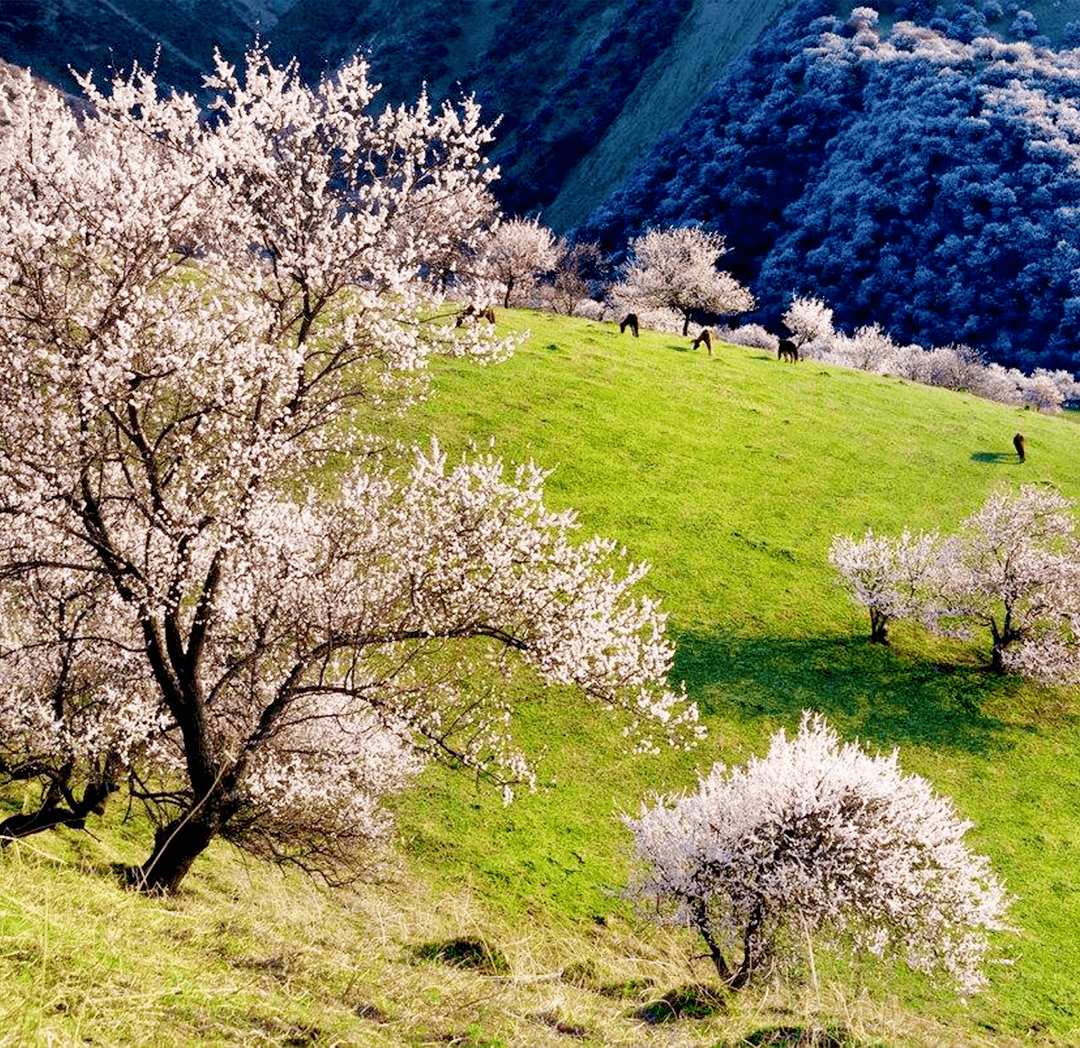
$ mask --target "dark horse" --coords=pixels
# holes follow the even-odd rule
[[[789,360],[793,363],[797,362],[799,358],[797,345],[792,341],[787,339],[780,339],[778,349],[778,360]]]
[[[628,326],[635,337],[639,337],[639,322],[636,313],[630,313],[619,323],[620,333],[624,333]]]
[[[473,304],[468,304],[458,315],[455,326],[459,327],[464,323],[466,319],[474,319],[476,320],[485,319],[492,324],[496,323],[494,309],[492,306],[480,307]]]

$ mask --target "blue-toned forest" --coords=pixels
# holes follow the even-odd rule
[[[761,307],[753,318],[775,328],[793,294],[820,296],[835,310],[837,323],[850,327],[878,322],[896,339],[929,346],[963,341],[998,361],[1029,370],[1036,366],[1080,368],[1080,22],[1068,25],[1063,48],[1040,36],[1034,18],[1015,4],[959,4],[947,17],[930,2],[884,3],[840,17],[835,0],[804,0],[780,18],[705,96],[680,131],[659,144],[616,196],[596,211],[577,233],[613,252],[646,227],[697,224],[727,235],[726,269],[753,288]]]

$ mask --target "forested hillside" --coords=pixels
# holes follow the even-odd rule
[[[1076,367],[1080,314],[1080,141],[1076,121],[1080,90],[1080,51],[1056,47],[1015,4],[957,5],[946,18],[929,3],[881,4],[889,19],[863,7],[847,18],[833,0],[805,0],[787,13],[715,84],[678,133],[662,143],[614,197],[595,211],[580,233],[615,252],[640,230],[658,225],[699,224],[728,236],[726,267],[753,287],[761,307],[758,318],[774,326],[794,293],[821,296],[835,309],[838,322],[851,327],[879,322],[898,340],[934,345],[963,341],[998,360],[1023,367]],[[1061,27],[1068,43],[1080,43],[1080,22]]]

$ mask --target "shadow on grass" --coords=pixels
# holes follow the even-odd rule
[[[778,1026],[758,1030],[742,1038],[737,1042],[723,1042],[716,1048],[885,1048],[880,1042],[869,1043],[857,1038],[842,1026],[819,1027],[815,1026]]]
[[[491,975],[505,975],[510,973],[510,966],[505,956],[500,949],[477,937],[466,936],[444,941],[430,942],[410,947],[409,951],[417,960],[445,964],[452,967],[467,968]]]
[[[1011,452],[996,452],[985,451],[981,452],[976,452],[971,455],[971,459],[976,462],[993,464],[1010,462],[1019,465],[1020,462],[1015,451]]]
[[[717,989],[707,984],[688,984],[671,990],[659,999],[634,1010],[632,1016],[651,1025],[687,1019],[707,1019],[716,1015],[725,1014],[727,1010],[723,994]]]
[[[685,632],[677,637],[673,678],[684,681],[704,713],[718,712],[748,721],[768,717],[795,724],[804,708],[823,713],[845,735],[857,734],[861,740],[884,750],[911,745],[961,749],[981,755],[1004,752],[1013,746],[1018,731],[1031,730],[983,712],[1024,689],[1018,679],[995,676],[982,667],[943,666],[897,653],[893,649],[855,638],[760,639]]]

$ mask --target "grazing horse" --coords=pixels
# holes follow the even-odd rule
[[[620,333],[623,333],[628,326],[635,337],[639,337],[639,322],[636,313],[630,313],[619,323]]]
[[[703,329],[694,341],[691,348],[696,349],[703,343],[707,349],[709,355],[713,356],[713,351],[711,335],[709,329]]]
[[[778,360],[784,360],[786,359],[795,364],[799,359],[797,346],[793,341],[786,339],[780,339],[778,349]]]
[[[479,307],[473,304],[469,304],[458,314],[455,326],[459,327],[464,323],[466,319],[472,319],[477,320],[484,319],[488,320],[491,324],[495,324],[495,317],[494,308],[490,306],[483,307]]]
[[[1025,437],[1019,432],[1014,435],[1013,443],[1021,463],[1025,461],[1026,456],[1025,451]]]

